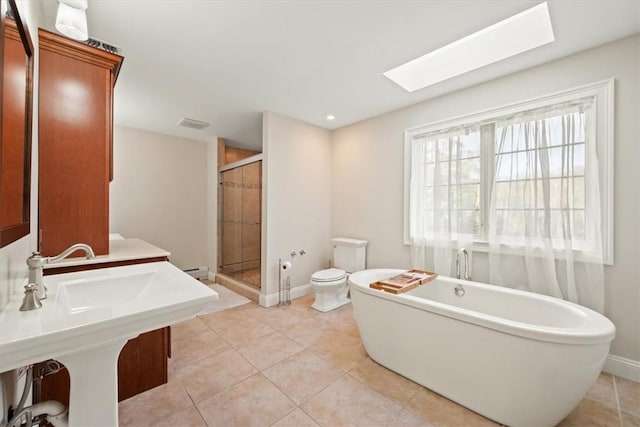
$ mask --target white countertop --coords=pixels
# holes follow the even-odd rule
[[[68,258],[55,262],[44,265],[44,269],[93,264],[115,262],[158,257],[169,257],[171,253],[139,239],[128,239],[110,240],[110,253],[107,255],[100,255],[93,259],[87,259],[83,257]]]

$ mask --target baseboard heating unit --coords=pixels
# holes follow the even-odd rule
[[[209,269],[210,268],[206,266],[203,266],[199,267],[182,270],[186,273],[199,280],[206,279],[208,278]]]

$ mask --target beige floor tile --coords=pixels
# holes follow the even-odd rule
[[[193,406],[193,404],[182,384],[178,381],[173,381],[132,397],[119,403],[118,407],[119,415],[119,425],[122,427],[141,427],[153,425],[156,421],[170,416],[175,413]]]
[[[293,309],[289,306],[286,306],[263,311],[258,316],[258,312],[251,314],[255,317],[276,330],[284,332],[288,330],[295,325],[307,319],[308,318],[300,314],[297,310]]]
[[[153,427],[207,427],[207,426],[195,406],[191,406],[190,408],[181,411],[175,412],[168,416],[154,423]]]
[[[367,356],[363,346],[361,340],[350,335],[340,332],[323,336],[319,339],[309,349],[319,356],[346,372],[353,368],[362,362]]]
[[[369,358],[368,358],[350,371],[349,374],[403,407],[415,394],[421,387],[421,386],[413,382],[378,364]]]
[[[640,417],[630,414],[624,411],[623,410],[621,414],[622,416],[622,427],[640,427]]]
[[[319,319],[315,319],[307,317],[292,325],[285,331],[282,332],[307,349],[322,338],[336,333],[337,331],[330,326],[327,322]]]
[[[236,309],[229,309],[197,317],[210,328],[214,330],[226,328],[242,322],[246,319],[252,319],[248,312],[241,308],[251,304],[246,304]]]
[[[291,303],[291,308],[298,310],[305,310],[310,309],[311,305],[315,302],[315,294],[311,293],[306,295],[292,300]]]
[[[289,338],[279,333],[274,333],[257,339],[250,343],[237,348],[237,351],[243,355],[250,363],[260,370],[263,370],[305,349]]]
[[[272,427],[319,427],[319,425],[305,413],[301,409],[297,408],[274,424],[273,423]]]
[[[202,360],[186,367],[178,371],[178,376],[194,402],[198,402],[208,397],[221,392],[241,381],[256,373],[258,371],[236,351],[232,349],[226,351]]]
[[[619,377],[614,377],[620,405],[620,409],[636,416],[640,416],[640,383]]]
[[[403,409],[388,425],[388,427],[437,427],[437,425],[433,424],[421,419],[415,415],[409,410]]]
[[[178,323],[171,326],[171,338],[172,342],[183,339],[191,338],[203,333],[209,332],[210,330],[205,323],[196,317],[187,321]]]
[[[292,300],[292,307],[296,308],[298,307],[309,308],[313,303],[315,299],[315,295],[312,293]]]
[[[454,427],[463,426],[468,427],[499,426],[492,421],[429,390],[421,387],[405,408],[412,415],[420,419],[424,422],[443,427]]]
[[[253,317],[256,313],[260,313],[267,309],[262,307],[255,302],[251,301],[251,302],[244,304],[240,306],[234,307],[230,309],[232,311],[243,316],[248,316]]]
[[[617,409],[617,405],[612,375],[602,372],[596,382],[589,390],[585,396],[593,399]]]
[[[341,332],[349,335],[354,337],[355,338],[360,339],[360,332],[355,322],[353,321],[347,322],[349,321],[339,324],[332,324],[331,326],[337,330]]]
[[[167,365],[167,377],[169,382],[172,381],[177,380],[177,374],[175,369],[173,366],[171,359],[169,359]]]
[[[293,401],[298,405],[313,396],[338,378],[344,374],[340,370],[307,350],[294,355],[264,371],[263,374],[270,380]]]
[[[224,351],[228,350],[230,347],[219,335],[207,328],[207,332],[188,338],[177,340],[172,342],[172,356],[171,358],[173,366],[177,371],[193,363]]]
[[[588,398],[584,398],[581,402],[557,427],[582,427],[586,426],[611,427],[620,427],[620,420],[617,409],[615,409],[598,401]]]
[[[259,321],[249,317],[248,317],[234,323],[228,324],[224,327],[220,327],[215,330],[226,342],[235,347],[241,346],[252,342],[257,339],[273,333],[276,331],[269,326]]]
[[[197,403],[198,408],[209,427],[218,426],[241,426],[245,427],[258,426],[269,426],[296,407],[290,400],[261,374],[257,374],[232,387],[224,392]]]
[[[301,408],[322,426],[364,426],[368,427],[385,426],[400,412],[401,407],[350,376],[345,375],[302,405]]]
[[[309,318],[317,320],[325,320],[333,316],[336,310],[329,312],[321,312],[315,309],[311,308],[311,306],[315,300],[315,295],[309,295],[311,296],[306,296],[303,302],[298,303],[298,300],[294,301],[290,307],[292,310],[296,311],[298,315]]]
[[[348,305],[337,309],[335,314],[333,314],[325,320],[329,325],[335,329],[353,336],[360,339],[360,333],[358,329],[354,318],[353,317],[353,311],[350,304]]]

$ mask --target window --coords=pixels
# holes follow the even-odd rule
[[[474,242],[474,250],[486,250],[488,241],[507,245],[515,249],[551,241],[554,248],[562,249],[567,239],[572,239],[572,248],[587,254],[599,245],[601,238],[604,263],[611,264],[613,260],[612,246],[612,123],[613,79],[541,98],[405,131],[405,243],[420,241],[442,242],[460,240]]]

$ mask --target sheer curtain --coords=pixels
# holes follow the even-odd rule
[[[577,104],[566,104],[524,113],[495,123],[494,161],[491,198],[488,216],[488,234],[490,283],[527,290],[569,300],[602,312],[604,303],[603,265],[598,162],[593,128],[590,124],[592,112],[590,102],[584,101]]]
[[[411,167],[409,205],[409,233],[413,266],[452,276],[455,270],[455,255],[457,248],[465,246],[470,249],[474,231],[479,227],[480,146],[479,132],[477,128],[460,128],[438,133],[415,136],[411,142]]]

